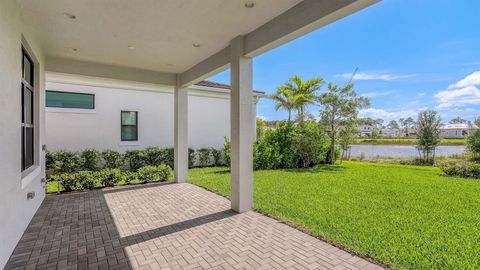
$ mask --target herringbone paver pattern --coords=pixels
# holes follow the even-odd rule
[[[119,188],[61,195],[48,195],[27,229],[7,264],[6,269],[351,269],[381,269],[378,266],[301,232],[277,221],[252,211],[239,215],[229,210],[230,204],[227,199],[190,184],[156,184],[129,188]]]

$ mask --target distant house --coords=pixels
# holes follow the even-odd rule
[[[372,135],[372,133],[375,128],[373,125],[365,124],[361,124],[357,126],[360,131],[359,136],[362,137],[371,137]]]
[[[399,137],[400,135],[400,130],[396,128],[385,128],[380,130],[380,137]]]
[[[442,131],[442,135],[441,133],[442,138],[459,138],[457,139],[465,138],[468,134],[469,129],[478,129],[479,127],[474,124],[462,123],[458,124],[448,124],[444,125],[441,129]]]
[[[413,138],[416,137],[417,133],[417,132],[416,128],[407,128],[405,129],[401,129],[399,132],[399,137]]]

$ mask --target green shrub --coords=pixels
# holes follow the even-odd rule
[[[145,166],[145,152],[140,150],[129,150],[125,152],[124,158],[126,162],[130,171],[138,171],[141,167]]]
[[[188,164],[189,168],[193,168],[195,164],[195,150],[191,148],[189,148],[188,151]]]
[[[95,181],[97,177],[97,176],[94,172],[88,171],[81,171],[73,174],[73,178],[75,179],[77,187],[82,190],[92,190],[95,186]]]
[[[112,169],[110,168],[109,168],[101,170],[98,174],[98,177],[103,186],[108,187],[114,186],[116,184],[120,181],[121,181],[123,176],[121,170],[117,168]]]
[[[293,143],[293,139],[295,126],[291,123],[285,122],[278,122],[275,129],[266,130],[262,138],[254,144],[254,169],[258,169],[262,170],[266,169],[289,168],[296,168],[298,163],[298,158]]]
[[[211,160],[210,155],[211,157],[211,152],[209,148],[201,148],[197,150],[198,162],[200,167],[206,167],[211,165],[210,159]]]
[[[92,149],[88,149],[81,152],[80,153],[80,164],[79,169],[85,171],[93,171],[97,170],[98,162],[99,162],[100,154],[98,150]]]
[[[450,162],[445,162],[441,163],[438,165],[441,170],[446,174],[450,176],[454,176],[468,178],[473,178],[480,179],[480,164],[471,162],[461,161],[448,161]]]
[[[150,147],[145,150],[145,160],[144,165],[157,166],[161,164],[166,164],[170,166],[171,167],[173,167],[174,161],[174,148],[164,148],[154,147]]]
[[[125,171],[127,172],[123,172],[123,176],[122,178],[125,184],[127,184],[127,185],[135,181],[138,181],[138,173],[134,172],[133,172]]]
[[[254,156],[253,159],[254,169],[258,170],[259,169],[274,169],[279,167],[282,161],[279,147],[277,144],[273,144],[258,142],[253,145],[254,149],[253,151]]]
[[[293,145],[296,153],[298,157],[298,166],[305,168],[311,167],[325,162],[330,147],[329,146],[328,139],[324,131],[320,126],[320,125],[312,121],[308,121],[298,125],[295,129],[295,132],[293,138]]]
[[[166,148],[162,149],[162,163],[163,163],[171,167],[172,168],[174,168],[174,148]]]
[[[123,158],[122,154],[112,150],[106,150],[101,153],[101,156],[104,162],[104,168],[122,168],[123,166]]]
[[[163,152],[161,148],[157,147],[149,147],[145,149],[144,158],[144,165],[156,166],[157,165],[161,164],[163,160]]]
[[[80,160],[77,154],[73,152],[65,150],[60,150],[62,151],[56,151],[53,155],[55,162],[56,173],[69,173],[74,172],[78,170],[80,164]]]
[[[212,147],[210,150],[211,151],[211,155],[213,159],[213,165],[216,166],[222,166],[222,150],[219,150]]]
[[[45,153],[45,162],[46,170],[56,170],[55,161],[55,157],[53,152],[47,151]]]
[[[145,166],[139,169],[138,172],[138,179],[144,183],[164,181],[168,180],[172,173],[171,169],[168,165],[164,164],[162,164],[158,166]]]
[[[52,179],[59,182],[62,187],[63,187],[64,191],[70,191],[78,189],[78,183],[76,178],[74,174],[70,173],[63,173],[56,175],[52,176]]]
[[[480,129],[470,129],[468,135],[466,139],[466,151],[470,159],[475,162],[480,162]]]
[[[224,138],[224,146],[223,153],[224,159],[226,166],[230,166],[231,162],[231,140],[229,138],[225,137]]]

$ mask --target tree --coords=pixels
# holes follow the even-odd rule
[[[284,85],[277,88],[277,92],[270,97],[277,102],[275,109],[283,108],[287,110],[289,114],[288,120],[291,121],[291,111],[296,109],[297,113],[296,119],[300,123],[302,123],[308,115],[307,106],[314,104],[317,98],[317,93],[323,83],[324,83],[322,78],[314,78],[307,81],[303,81],[301,77],[297,75],[290,78]]]
[[[266,124],[265,121],[259,118],[256,118],[256,140],[260,140],[263,136],[265,132],[266,128]]]
[[[472,124],[471,127],[468,133],[466,140],[466,151],[472,161],[479,162],[480,162],[480,129],[478,128],[474,128]],[[474,122],[477,127],[480,126],[480,116],[479,118],[475,118]]]
[[[384,120],[379,118],[379,119],[374,120],[374,125],[375,125],[377,129],[379,129],[383,128],[383,126]]]
[[[416,146],[424,162],[429,163],[433,163],[435,156],[435,151],[436,147],[440,144],[441,140],[441,119],[437,112],[430,110],[426,110],[419,113],[417,123],[417,137]]]
[[[390,129],[399,129],[399,124],[396,122],[398,121],[392,120],[388,123],[387,127]]]
[[[412,117],[405,118],[407,119],[402,118],[399,120],[400,124],[405,135],[408,135],[408,130],[411,128],[415,127],[415,123],[416,124]]]
[[[315,104],[317,97],[317,93],[320,88],[324,83],[323,78],[313,78],[304,82],[301,77],[297,75],[290,78],[288,82],[283,86],[285,88],[293,94],[295,98],[294,107],[297,112],[297,120],[300,124],[304,121],[307,115],[307,106],[310,105]]]
[[[380,130],[378,128],[374,128],[372,131],[372,136],[373,138],[377,138],[380,134]]]
[[[341,158],[344,159],[349,156],[350,145],[354,143],[358,133],[360,132],[357,126],[357,124],[358,120],[356,121],[352,121],[347,123],[340,129],[338,137],[338,142],[342,151],[342,153]]]
[[[282,87],[277,88],[276,93],[269,96],[269,98],[275,101],[275,110],[277,111],[280,109],[285,109],[288,113],[288,122],[292,121],[291,120],[291,113],[295,108],[296,98],[294,94],[286,88],[282,86]]]
[[[449,122],[449,124],[462,124],[467,123],[467,120],[463,119],[460,117],[456,117],[452,119]]]
[[[478,117],[474,119],[474,124],[478,127],[480,127],[480,117]]]
[[[471,160],[476,162],[480,162],[480,129],[476,128],[478,129],[471,129],[468,134],[466,140],[466,151],[468,155]]]
[[[340,130],[356,121],[359,109],[369,106],[369,99],[365,97],[358,97],[353,88],[353,84],[349,84],[344,87],[340,87],[329,82],[327,93],[324,93],[319,96],[318,100],[322,107],[320,114],[320,121],[325,127],[330,140],[330,155],[329,163],[334,164],[335,162],[336,142],[338,134]]]

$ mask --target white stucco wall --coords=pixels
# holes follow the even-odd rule
[[[41,147],[43,142],[44,126],[44,110],[41,109],[44,103],[43,56],[29,30],[22,23],[22,19],[16,1],[0,1],[0,117],[0,241],[0,269],[3,269],[21,236],[44,198],[44,188],[41,179],[44,175],[44,162]],[[21,166],[21,86],[22,34],[24,38],[24,44],[36,60],[35,88],[34,99],[37,110],[34,115],[35,123],[35,161],[36,167],[29,173],[24,172],[22,177]],[[35,192],[35,198],[27,200],[27,192]]]
[[[46,131],[47,149],[52,150],[64,149],[78,151],[90,148],[101,150],[110,149],[123,152],[128,149],[143,149],[150,146],[173,147],[174,109],[173,87],[168,86],[140,84],[138,83],[62,74],[50,73],[47,77],[46,90],[87,93],[95,94],[95,110],[52,108],[46,108]],[[223,147],[224,136],[230,137],[230,106],[229,93],[225,93],[191,88],[189,92],[189,147],[196,149],[204,147],[214,147],[219,149]],[[138,111],[138,142],[121,142],[120,133],[120,114],[122,110]]]

